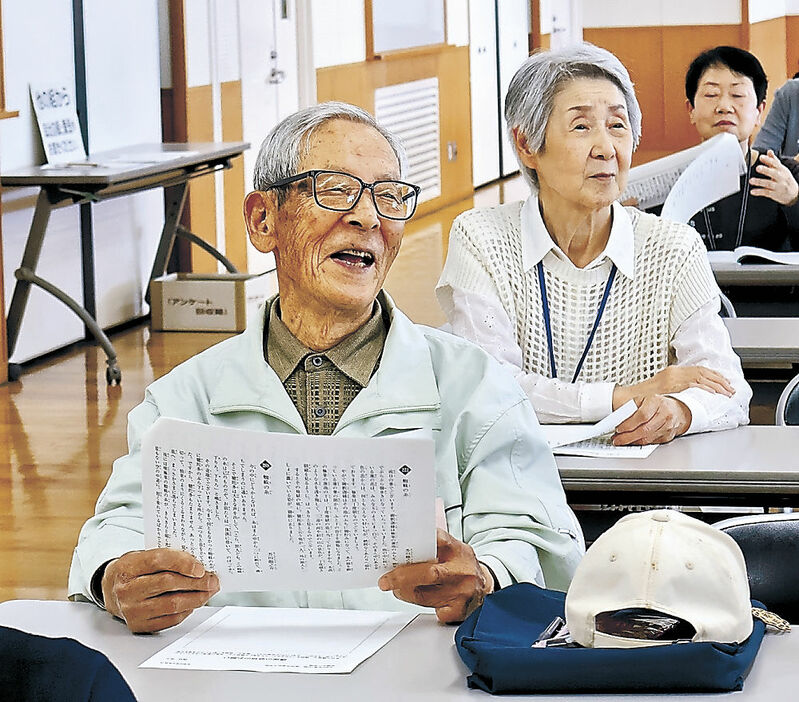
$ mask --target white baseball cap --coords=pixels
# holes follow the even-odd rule
[[[597,631],[596,615],[631,609],[651,610],[687,622],[696,632],[689,640],[700,642],[740,643],[748,638],[754,628],[745,560],[737,543],[726,533],[680,512],[665,509],[630,514],[624,517],[595,541],[579,564],[567,593],[565,605],[566,624],[574,641],[585,647],[608,648],[625,648],[669,644],[673,641],[635,638]]]

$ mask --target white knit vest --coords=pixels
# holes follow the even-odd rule
[[[719,293],[707,260],[705,249],[695,229],[626,207],[634,229],[635,269],[633,280],[617,272],[602,319],[577,381],[633,384],[648,379],[674,361],[669,343],[682,322]],[[521,202],[491,208],[469,210],[455,220],[450,236],[450,252],[441,282],[488,297],[497,297],[516,328],[516,339],[522,351],[523,370],[551,377],[537,268],[524,271],[522,251]],[[543,261],[558,379],[569,382],[583,352],[598,311],[612,262],[584,270],[549,253]],[[495,290],[484,279],[487,272]]]

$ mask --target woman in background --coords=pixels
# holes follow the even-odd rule
[[[762,152],[751,146],[753,132],[760,123],[765,106],[767,79],[761,64],[753,54],[737,47],[719,46],[702,53],[693,60],[686,74],[685,87],[689,117],[703,141],[723,132],[731,133],[738,139],[749,170],[741,176],[741,186],[739,191],[710,205],[692,217],[689,222],[700,234],[709,250],[731,250],[743,245],[759,247],[774,251],[799,249],[799,164],[792,159],[778,157],[773,149]]]
[[[584,44],[557,51],[540,52],[528,58],[511,81],[505,105],[507,129],[532,195],[524,202],[468,211],[457,218],[452,229],[447,260],[436,293],[454,332],[476,342],[511,367],[543,423],[594,422],[633,398],[640,407],[616,429],[615,444],[664,443],[683,433],[730,428],[747,423],[750,391],[719,315],[719,293],[697,233],[692,229],[618,204],[641,132],[641,113],[628,73],[614,55],[593,45]]]

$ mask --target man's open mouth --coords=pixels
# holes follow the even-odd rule
[[[346,249],[332,254],[331,258],[351,266],[367,267],[372,265],[375,259],[373,254],[367,251],[352,249]]]

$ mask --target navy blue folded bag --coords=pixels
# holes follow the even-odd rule
[[[633,692],[725,691],[740,690],[757,654],[765,632],[765,623],[755,618],[752,634],[741,644],[694,642],[638,648],[531,648],[532,644],[555,616],[564,617],[565,593],[542,589],[527,583],[519,583],[503,589],[487,597],[483,604],[462,623],[454,636],[459,656],[473,673],[467,677],[468,686],[492,693],[595,692]],[[764,607],[760,603],[753,601],[753,606]]]

